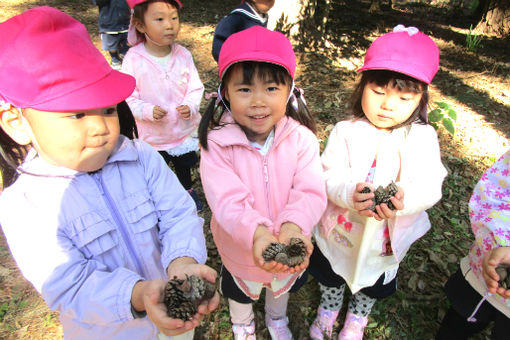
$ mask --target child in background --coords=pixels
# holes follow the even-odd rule
[[[314,231],[316,246],[311,257],[310,272],[318,280],[321,292],[321,299],[316,318],[310,329],[312,339],[323,339],[325,334],[331,337],[333,326],[342,305],[346,282],[353,295],[350,300],[344,326],[339,334],[338,339],[361,339],[372,307],[377,300],[393,294],[396,290],[396,276],[399,265],[412,243],[425,234],[431,225],[426,211],[441,198],[442,182],[447,173],[441,161],[438,139],[434,128],[427,123],[428,86],[438,70],[439,52],[433,40],[413,27],[399,25],[392,31],[375,40],[367,51],[360,80],[352,96],[353,119],[338,123],[334,128],[321,158],[325,174],[329,204],[320,224]],[[394,180],[398,190],[391,199],[391,205],[383,203],[370,210],[375,196],[373,190],[379,186],[385,187]],[[373,191],[366,193],[365,187]],[[392,204],[396,210],[389,209]]]
[[[199,136],[202,149],[200,167],[202,183],[207,200],[212,212],[211,228],[223,265],[221,272],[221,292],[228,300],[235,339],[255,339],[254,315],[252,305],[260,296],[262,289],[266,288],[265,321],[272,339],[292,339],[286,312],[289,293],[297,290],[305,283],[307,275],[302,275],[313,247],[310,241],[311,231],[325,209],[327,201],[320,163],[318,142],[314,134],[315,128],[314,121],[302,101],[298,99],[299,107],[296,112],[290,102],[291,97],[301,95],[294,88],[295,57],[291,44],[283,34],[255,26],[228,37],[222,49],[219,60],[219,72],[221,83],[218,92],[218,102],[211,102],[200,123]],[[289,243],[290,238],[301,238],[306,245],[308,253],[303,263],[291,268],[273,261],[266,263],[260,254],[273,242]]]
[[[275,0],[242,0],[241,5],[236,8],[229,14],[223,18],[221,20],[216,27],[213,39],[212,52],[213,57],[217,62],[223,44],[228,37],[233,34],[256,25],[260,26],[267,27],[268,17],[267,12],[274,6]]]
[[[126,53],[129,47],[127,43],[127,34],[130,21],[130,10],[125,0],[92,0],[92,2],[98,6],[99,12],[99,16],[98,20],[103,50],[108,51],[111,57],[111,67],[117,70],[120,70],[123,57]]]
[[[485,172],[475,188],[469,203],[469,214],[475,239],[468,256],[462,259],[460,263],[460,269],[452,275],[446,284],[446,292],[451,305],[443,320],[436,338],[438,340],[449,339],[467,339],[486,328],[490,322],[494,320],[491,339],[496,340],[508,339],[510,327],[510,290],[498,286],[499,276],[494,269],[499,265],[510,266],[510,225],[509,221],[510,211],[510,151],[507,151],[498,161]]]
[[[202,211],[203,205],[197,194],[192,188],[191,168],[198,162],[198,139],[193,137],[200,120],[199,108],[204,89],[189,51],[175,42],[180,29],[179,10],[183,5],[177,0],[128,0],[129,6],[133,9],[132,20],[128,37],[131,47],[126,55],[122,67],[122,71],[136,77],[136,89],[126,100],[135,116],[141,139],[148,143],[158,150],[167,163],[172,162],[175,172],[181,183],[195,201],[198,211]]]
[[[119,130],[134,132],[134,127],[124,126],[135,120],[123,120],[120,127],[116,109],[134,89],[135,81],[131,76],[113,70],[92,43],[84,26],[68,15],[50,7],[39,7],[27,11],[0,24],[0,33],[4,42],[0,47],[0,72],[3,76],[0,85],[0,141],[2,162],[17,168],[19,176],[0,196],[0,222],[11,252],[25,278],[31,282],[52,310],[59,311],[65,339],[165,339],[165,335],[176,335],[187,333],[199,324],[203,314],[214,309],[220,303],[218,295],[200,307],[192,321],[185,321],[168,318],[162,299],[166,281],[175,276],[198,275],[214,283],[216,272],[205,265],[206,251],[201,218],[197,216],[193,202],[160,156],[148,144],[119,135]],[[19,65],[32,65],[28,69]]]

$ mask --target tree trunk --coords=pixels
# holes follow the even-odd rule
[[[481,18],[475,29],[476,32],[491,34],[495,34],[502,37],[510,36],[510,1],[506,0],[480,0]]]

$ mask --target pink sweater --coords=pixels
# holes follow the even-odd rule
[[[171,55],[165,69],[146,51],[143,42],[129,49],[123,61],[122,71],[136,77],[136,87],[133,93],[126,100],[136,120],[140,138],[154,147],[158,150],[167,150],[179,146],[197,127],[200,120],[199,108],[204,89],[191,55],[189,51],[180,45],[173,43]],[[180,105],[186,105],[190,107],[191,113],[191,118],[187,120],[181,118],[175,108]],[[153,109],[156,104],[169,112],[162,120],[153,120]]]
[[[208,150],[202,150],[200,168],[202,183],[206,197],[213,214],[211,225],[213,236],[224,265],[234,275],[243,279],[258,282],[270,282],[274,276],[255,265],[252,253],[254,233],[258,225],[263,224],[275,235],[279,234],[281,223],[292,222],[299,225],[305,235],[310,236],[314,226],[319,220],[326,207],[327,201],[319,154],[319,144],[314,134],[309,130],[292,119],[286,116],[277,123],[274,142],[267,155],[263,156],[251,146],[245,134],[232,120],[231,116],[227,115],[224,120],[232,123],[218,129],[210,131],[208,137]],[[279,274],[278,279],[285,278],[289,274]]]

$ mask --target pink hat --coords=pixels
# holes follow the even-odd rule
[[[85,27],[70,16],[51,7],[38,7],[26,11],[0,24],[0,35],[2,39],[0,46],[0,101],[4,101],[16,107],[58,112],[94,109],[114,105],[124,100],[134,91],[135,79],[129,75],[113,70],[103,56],[92,43]]]
[[[136,5],[148,1],[146,0],[126,0],[130,8],[133,9]],[[178,4],[180,9],[181,8],[183,7],[183,6],[180,0],[175,0]]]
[[[219,75],[221,80],[228,67],[235,63],[243,61],[257,61],[277,64],[285,68],[294,79],[296,64],[296,58],[291,43],[282,33],[269,30],[258,25],[231,35],[223,44],[220,53],[218,62],[219,68]]]
[[[409,27],[407,28],[402,25],[397,25],[392,32],[388,33],[378,38],[372,43],[367,52],[365,57],[364,64],[358,71],[373,70],[389,70],[405,74],[429,84],[437,72],[439,67],[439,49],[433,40],[415,27]]]

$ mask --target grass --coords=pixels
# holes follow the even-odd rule
[[[394,10],[367,18],[368,2],[353,2],[333,0],[327,48],[323,46],[296,48],[298,59],[297,85],[304,89],[309,106],[318,119],[319,131],[318,136],[324,146],[333,123],[345,117],[346,105],[356,77],[355,68],[359,67],[366,48],[375,35],[390,30],[394,22],[409,25],[407,21],[431,34],[441,50],[441,68],[430,89],[431,102],[445,102],[457,112],[454,137],[440,126],[438,132],[442,153],[443,162],[448,169],[448,175],[443,186],[443,199],[428,212],[432,223],[432,229],[412,247],[402,263],[398,276],[399,288],[396,294],[377,303],[371,313],[364,339],[432,339],[448,306],[442,287],[450,274],[456,270],[459,261],[466,253],[472,241],[467,204],[474,186],[485,169],[508,148],[510,98],[500,94],[510,88],[509,53],[504,40],[494,41],[484,40],[484,48],[475,53],[467,52],[464,39],[467,25],[455,22],[444,9],[422,4],[406,5],[394,4]],[[59,339],[63,337],[57,313],[50,311],[29,283],[24,280],[10,254],[4,239],[0,236],[0,339]],[[207,92],[217,87],[217,67],[210,54],[210,49],[214,25],[231,8],[238,4],[238,0],[220,1],[186,0],[179,41],[192,52]],[[97,9],[89,1],[67,0],[5,0],[0,3],[0,22],[35,5],[51,5],[67,12],[84,23],[91,34],[94,44],[100,49],[100,41],[96,25]],[[314,320],[319,298],[317,282],[311,277],[307,284],[290,298],[288,309],[291,328],[296,339],[306,339],[309,326]],[[231,328],[227,304],[223,301],[218,310],[207,316],[197,330],[195,339],[232,339]],[[209,229],[205,228],[209,256],[208,264],[217,270],[221,264]],[[264,340],[270,337],[264,327],[262,299],[255,304],[258,338]],[[336,333],[340,329],[345,311],[345,307],[335,326]],[[206,207],[202,214],[208,224],[210,213]],[[487,331],[474,339],[488,339]],[[194,175],[198,188],[198,171]]]

